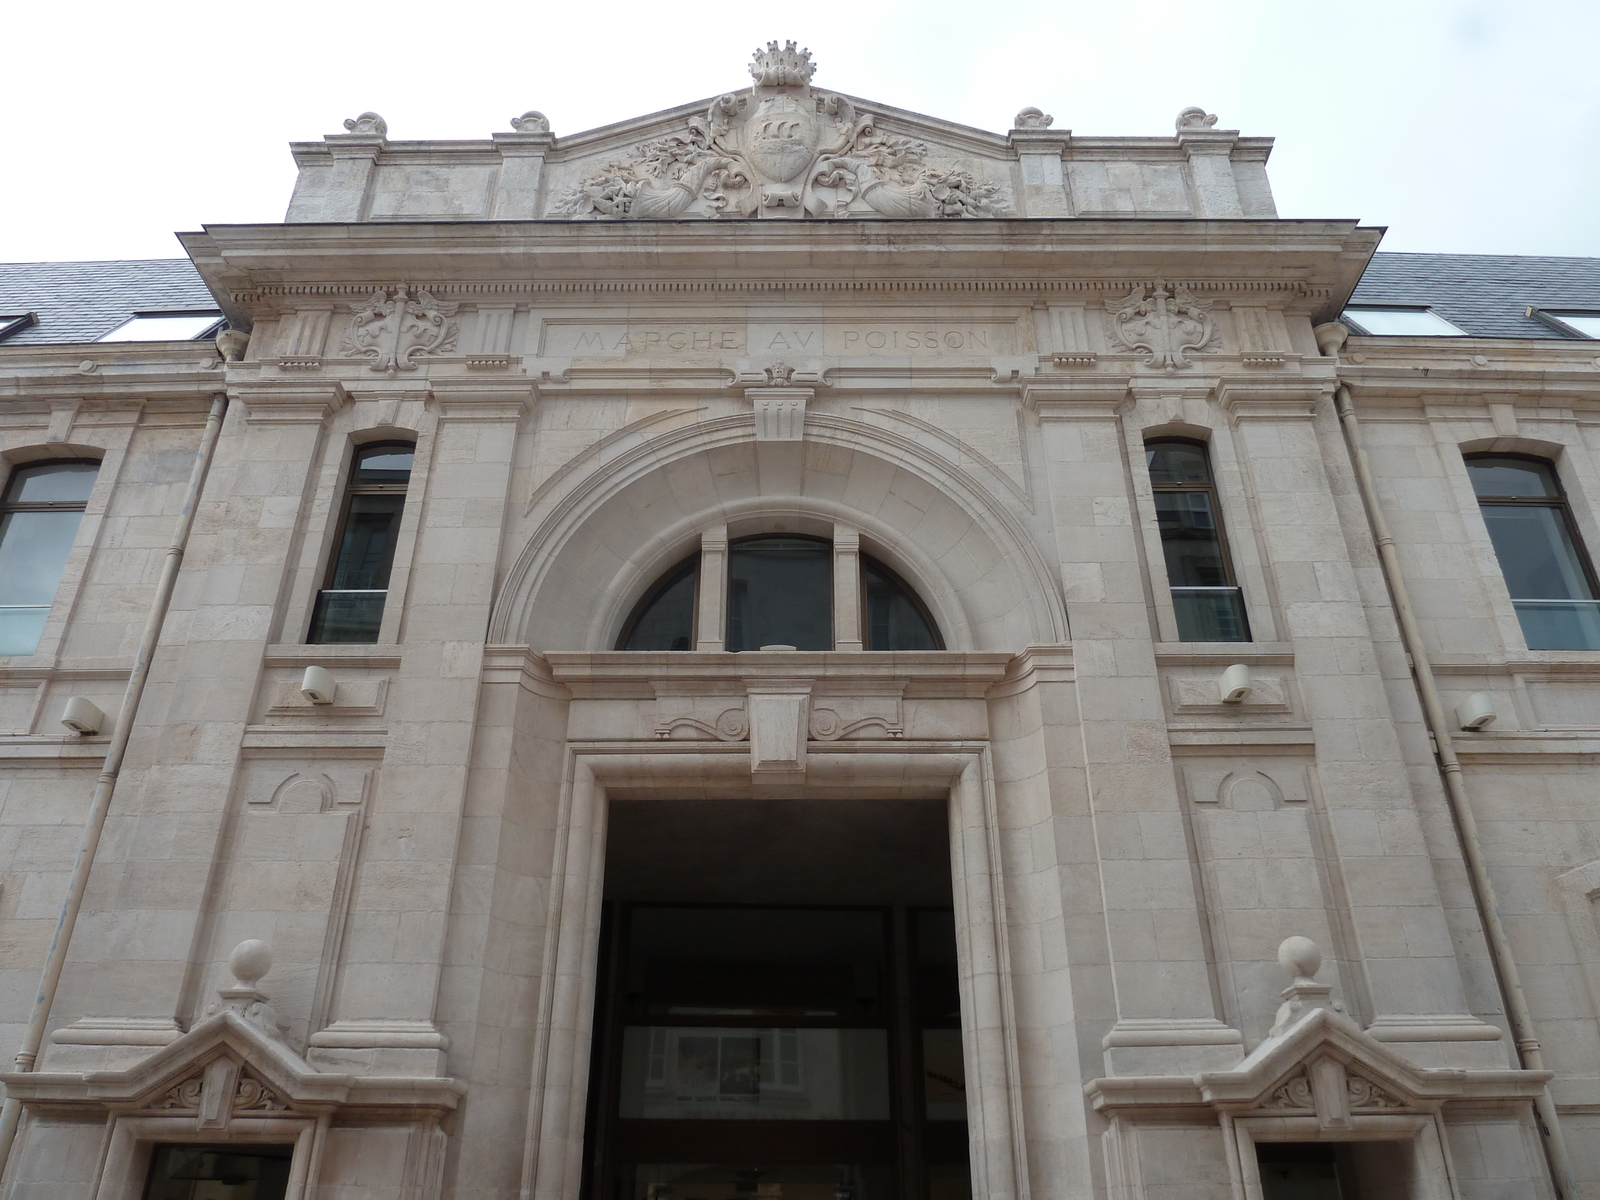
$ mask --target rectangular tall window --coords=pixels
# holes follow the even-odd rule
[[[318,593],[308,643],[377,643],[388,592],[389,579],[415,450],[410,443],[381,443],[358,448],[346,493],[340,530],[325,587]]]
[[[1250,635],[1241,592],[1234,579],[1208,457],[1204,445],[1187,440],[1169,439],[1146,443],[1147,460],[1172,600],[1181,641],[1250,641]]]
[[[57,461],[15,467],[0,499],[0,656],[34,655],[99,468],[97,463],[85,461]]]
[[[1549,462],[1513,455],[1476,455],[1465,461],[1529,650],[1600,650],[1600,606],[1592,567],[1581,546],[1564,496]]]

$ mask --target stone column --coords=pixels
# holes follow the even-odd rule
[[[1196,217],[1237,217],[1243,215],[1237,182],[1233,172],[1231,155],[1238,138],[1238,131],[1179,127],[1177,138],[1188,159],[1194,212]]]
[[[1383,675],[1383,658],[1398,651],[1394,622],[1370,615],[1362,601],[1349,531],[1342,525],[1337,491],[1326,464],[1341,462],[1340,435],[1330,406],[1332,379],[1273,382],[1222,382],[1220,401],[1234,426],[1241,466],[1252,478],[1259,527],[1279,600],[1279,626],[1293,650],[1300,695],[1312,728],[1337,876],[1343,881],[1355,954],[1370,994],[1372,1035],[1426,1066],[1505,1066],[1508,1053],[1495,1028],[1471,1016],[1460,965],[1427,843],[1414,787],[1431,786],[1432,770],[1413,778],[1398,731],[1421,722],[1408,679],[1391,688]]]
[[[864,649],[865,631],[863,627],[859,531],[844,525],[835,524],[833,532],[833,579],[834,649],[841,651],[859,651]]]
[[[1082,745],[1118,1019],[1103,1041],[1106,1071],[1113,1074],[1173,1074],[1225,1068],[1242,1058],[1242,1036],[1218,1020],[1219,1009],[1202,931],[1202,917],[1171,755],[1154,649],[1147,572],[1140,547],[1117,411],[1128,393],[1125,381],[1087,380],[1026,386],[1023,401],[1040,419],[1049,491],[1073,646]]]
[[[324,1069],[361,1073],[427,1075],[443,1073],[445,1041],[434,1022],[454,873],[477,718],[485,634],[508,499],[511,460],[520,424],[533,395],[527,381],[451,379],[432,382],[439,420],[426,476],[419,532],[411,563],[400,636],[404,656],[388,696],[388,745],[368,821],[331,1025],[312,1036],[308,1059]]]
[[[150,1047],[174,1039],[198,1002],[195,957],[202,938],[210,889],[233,795],[239,749],[259,686],[265,649],[272,638],[298,512],[328,419],[345,401],[344,389],[334,380],[233,387],[230,409],[117,789],[53,1013],[53,1028],[87,1017],[98,1018],[93,1034],[63,1030],[46,1049],[46,1069],[112,1069],[150,1053]]]
[[[723,525],[702,533],[697,597],[696,626],[696,649],[700,651],[722,651],[725,647],[728,540],[727,527]]]
[[[358,222],[365,218],[377,161],[387,143],[384,134],[351,133],[324,136],[334,163],[322,206],[320,220],[324,222]]]
[[[514,121],[518,131],[511,133],[496,133],[492,135],[495,148],[500,152],[502,163],[495,187],[490,216],[494,219],[533,219],[541,216],[541,192],[546,157],[555,140],[541,114],[528,113]]]

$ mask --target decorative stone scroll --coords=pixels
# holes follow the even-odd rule
[[[1129,349],[1147,354],[1146,365],[1161,367],[1170,372],[1193,365],[1186,353],[1211,349],[1220,341],[1210,311],[1213,302],[1199,300],[1181,285],[1169,286],[1159,278],[1153,288],[1137,287],[1128,297],[1105,302],[1115,339]]]
[[[370,359],[370,370],[391,374],[419,369],[415,358],[448,353],[454,349],[459,332],[459,323],[453,319],[459,305],[438,301],[427,289],[417,289],[414,298],[404,285],[393,289],[378,288],[366,302],[350,305],[353,316],[341,346],[344,356]]]
[[[629,158],[611,162],[567,190],[553,206],[553,214],[583,219],[658,219],[690,216],[795,217],[879,216],[913,218],[990,217],[1011,212],[1000,187],[953,163],[933,162],[924,143],[878,130],[872,115],[859,113],[848,98],[811,89],[814,70],[809,50],[797,50],[793,41],[756,51],[749,69],[755,85],[745,92],[720,96],[703,115],[689,119],[686,131],[641,144]]]

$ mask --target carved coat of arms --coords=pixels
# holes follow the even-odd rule
[[[684,216],[839,217],[849,215],[936,218],[1004,215],[1009,209],[999,187],[956,165],[932,163],[925,144],[886,133],[843,96],[812,90],[810,51],[773,42],[755,53],[750,68],[752,89],[716,99],[703,116],[689,119],[687,131],[642,144],[632,159],[611,163],[567,190],[554,207],[556,214],[582,218],[667,218]]]
[[[342,353],[349,357],[368,358],[373,371],[391,373],[417,370],[416,356],[447,353],[454,348],[460,326],[453,318],[458,304],[439,302],[427,289],[418,289],[414,298],[404,286],[393,289],[379,287],[367,301],[350,305],[353,317],[343,340]]]
[[[1146,365],[1162,367],[1169,372],[1192,365],[1186,353],[1210,349],[1219,340],[1210,311],[1212,302],[1197,299],[1184,287],[1175,284],[1170,290],[1164,280],[1157,280],[1154,288],[1138,287],[1127,297],[1105,303],[1115,336],[1126,348],[1147,353]]]

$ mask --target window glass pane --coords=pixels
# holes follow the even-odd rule
[[[378,446],[357,451],[353,482],[358,485],[407,484],[413,465],[415,448],[408,446]]]
[[[404,496],[397,494],[369,495],[358,494],[350,497],[344,532],[331,583],[333,589],[360,589],[383,588],[387,586],[395,545],[395,538],[404,504]]]
[[[883,1020],[884,923],[881,913],[870,910],[834,910],[637,907],[633,912],[628,953],[629,1005],[637,1015],[772,1016],[838,1017],[855,1023]]]
[[[1476,457],[1465,460],[1477,496],[1483,497],[1511,496],[1536,498],[1560,496],[1550,465],[1532,460],[1504,457]]]
[[[966,1121],[967,1117],[965,1078],[961,1031],[957,1028],[934,1028],[922,1030],[923,1077],[926,1117],[929,1121],[940,1120]]]
[[[48,616],[49,606],[23,607],[8,607],[0,604],[0,656],[24,656],[34,654]]]
[[[349,643],[354,644],[374,644],[378,638],[387,595],[387,589],[342,591],[324,590],[319,594],[314,611],[309,641],[313,644]]]
[[[94,462],[70,462],[17,467],[13,472],[7,484],[5,499],[10,503],[85,502],[93,488],[99,465]]]
[[[1529,650],[1600,650],[1600,600],[1514,600],[1513,604]]]
[[[1443,318],[1427,309],[1384,308],[1350,308],[1343,313],[1346,323],[1356,327],[1357,331],[1372,335],[1391,336],[1465,336],[1464,332]]]
[[[154,1148],[145,1200],[284,1200],[292,1157],[292,1146],[222,1145],[167,1145]]]
[[[64,565],[83,515],[80,510],[11,512],[0,515],[0,606],[25,605],[49,606],[59,585]]]
[[[916,1000],[918,1022],[924,1025],[959,1026],[960,1003],[953,910],[926,910],[915,913],[913,949],[916,973]]]
[[[865,645],[868,650],[932,650],[942,648],[940,641],[917,603],[900,582],[885,568],[863,555],[862,572],[866,616]]]
[[[1180,641],[1249,641],[1250,636],[1239,589],[1232,587],[1206,588],[1190,588],[1174,587],[1171,592]]]
[[[146,316],[135,318],[97,340],[101,342],[119,342],[193,340],[211,332],[223,322],[221,312],[198,315]]]
[[[1600,313],[1582,314],[1578,313],[1559,312],[1551,314],[1568,326],[1577,331],[1586,337],[1600,339]]]
[[[1481,509],[1512,599],[1592,599],[1594,596],[1558,507],[1539,505],[1500,505],[1485,502]]]
[[[619,1113],[622,1118],[692,1120],[889,1120],[888,1030],[882,1028],[632,1027],[624,1030]]]
[[[891,1177],[888,1163],[745,1163],[733,1164],[641,1163],[621,1166],[616,1200],[891,1200]]]
[[[1171,586],[1225,586],[1229,584],[1209,493],[1203,492],[1157,492],[1153,496]]]
[[[656,594],[635,617],[619,649],[641,651],[659,650],[684,651],[692,649],[694,606],[698,561],[697,557],[675,569],[677,576]]]
[[[764,645],[791,645],[800,650],[828,650],[833,648],[832,609],[832,545],[826,541],[787,537],[747,539],[730,546],[727,648],[734,651],[755,650]]]
[[[1205,449],[1195,445],[1173,442],[1158,442],[1147,445],[1147,462],[1152,484],[1157,487],[1164,485],[1208,484],[1212,481]]]

